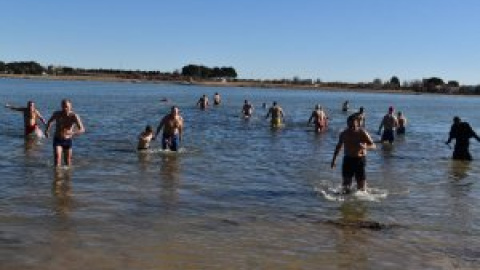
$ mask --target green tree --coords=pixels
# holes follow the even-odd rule
[[[400,86],[400,81],[398,77],[396,76],[392,76],[392,78],[390,80],[390,86],[395,88],[399,88]]]
[[[449,80],[451,81],[448,81],[447,85],[453,87],[458,87],[460,86],[459,82],[454,80]]]

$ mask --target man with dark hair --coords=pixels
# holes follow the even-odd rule
[[[273,128],[277,128],[282,126],[283,124],[284,113],[282,108],[279,105],[278,106],[276,101],[274,101],[266,116],[267,120],[271,115],[271,127]]]
[[[447,145],[449,145],[453,138],[456,140],[455,144],[452,158],[455,160],[472,160],[472,157],[469,151],[469,140],[473,137],[480,141],[480,137],[477,135],[468,122],[462,122],[458,116],[453,117],[453,123],[451,127],[448,140],[446,142]]]
[[[354,115],[348,116],[347,123],[348,127],[340,134],[338,143],[337,143],[331,163],[331,168],[334,168],[337,156],[344,145],[344,157],[342,167],[342,174],[343,180],[342,184],[343,192],[348,193],[350,192],[352,183],[352,178],[355,177],[357,184],[357,190],[366,191],[366,175],[365,170],[367,149],[375,149],[375,145],[369,134],[363,129],[359,127],[359,119]]]

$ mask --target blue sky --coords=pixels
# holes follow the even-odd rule
[[[0,7],[2,22],[0,26],[0,60],[5,62],[33,60],[45,65],[66,65],[75,67],[156,70],[170,72],[189,64],[200,64],[208,66],[233,66],[241,78],[274,79],[300,77],[326,81],[369,82],[376,78],[387,80],[396,75],[403,81],[435,76],[448,80],[457,80],[464,84],[480,84],[480,1],[476,0],[302,0],[289,1],[283,0],[179,0],[175,1],[151,0],[122,1],[98,0],[67,1],[63,0],[34,1],[30,0],[2,1]]]

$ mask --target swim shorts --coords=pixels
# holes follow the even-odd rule
[[[73,143],[72,139],[66,139],[58,138],[54,138],[53,141],[53,147],[56,148],[57,146],[61,146],[63,149],[67,150],[72,148]]]
[[[164,150],[168,148],[168,149],[172,151],[176,151],[178,150],[179,142],[179,136],[176,134],[173,135],[163,134],[162,139],[162,147]]]
[[[385,129],[382,135],[381,141],[383,142],[385,141],[389,141],[391,144],[394,140],[394,133],[393,129],[387,129],[386,131]]]
[[[405,127],[398,127],[397,130],[397,135],[400,135],[405,134]]]
[[[35,125],[27,126],[25,130],[25,135],[29,135],[36,131],[37,127],[37,124],[33,124]]]
[[[366,158],[364,157],[354,157],[344,156],[342,167],[342,176],[344,180],[343,186],[350,186],[352,181],[352,177],[353,179],[354,175],[358,185],[359,180],[360,181],[364,181],[366,178],[365,168],[366,164]]]
[[[275,118],[271,120],[271,126],[274,127],[280,127],[282,125],[282,121],[281,118]]]

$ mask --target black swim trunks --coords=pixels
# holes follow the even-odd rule
[[[58,138],[54,138],[53,141],[53,147],[56,148],[57,146],[61,146],[64,149],[71,149],[73,144],[73,143],[72,139],[66,139]]]
[[[354,175],[357,182],[366,180],[365,165],[366,167],[366,158],[364,157],[354,157],[344,156],[343,160],[342,169],[342,176],[344,180],[343,186],[350,186],[352,181],[352,177],[353,179]]]

